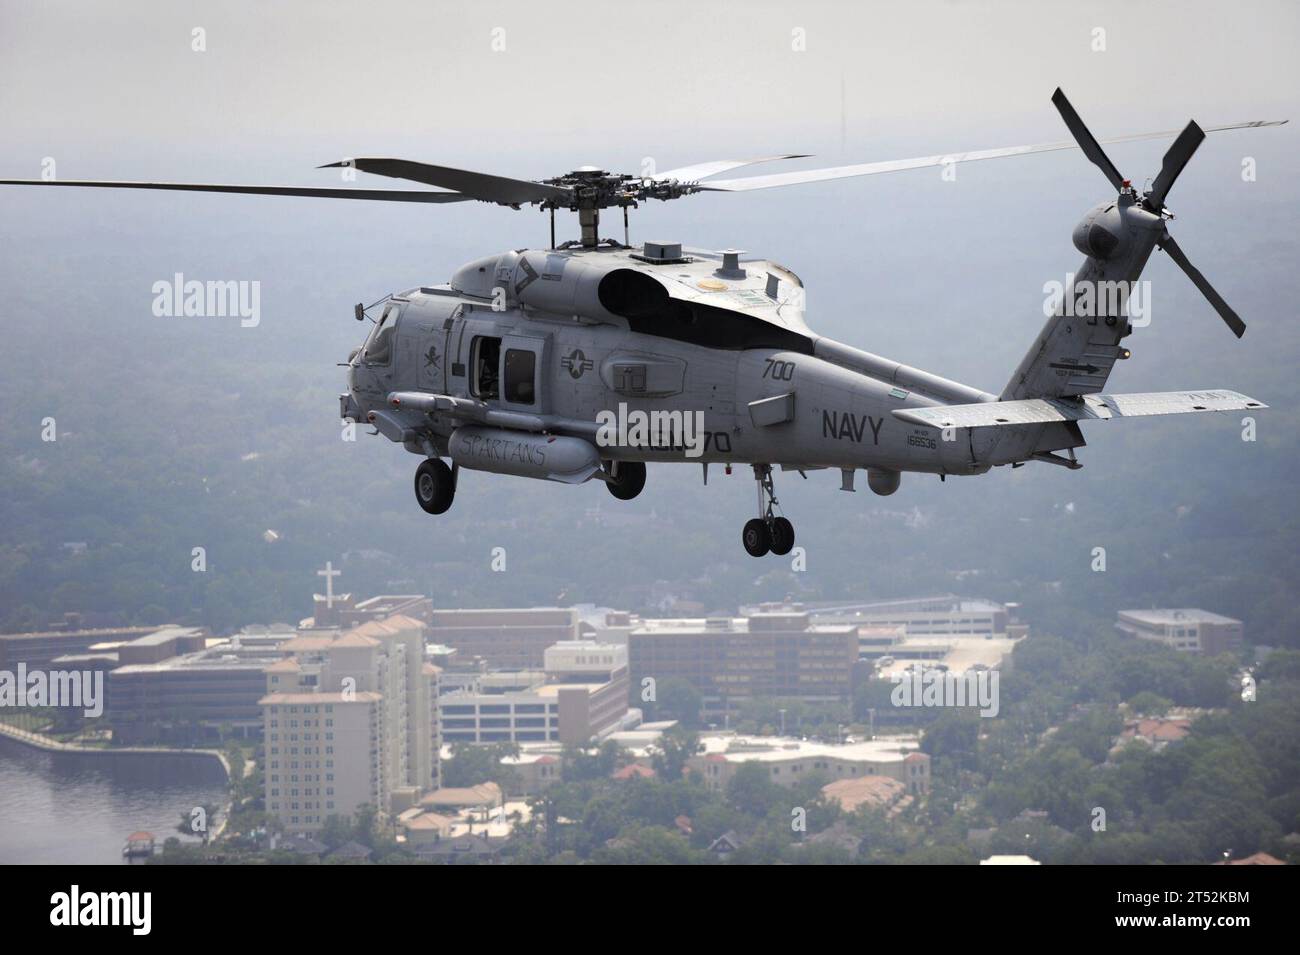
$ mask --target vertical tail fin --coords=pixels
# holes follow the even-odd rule
[[[1141,195],[1124,179],[1058,87],[1052,101],[1086,156],[1099,168],[1118,193],[1115,199],[1098,205],[1074,228],[1073,243],[1088,258],[1001,394],[1001,400],[1084,395],[1101,391],[1116,360],[1128,356],[1119,343],[1132,329],[1129,306],[1143,289],[1136,283],[1152,251],[1157,245],[1166,251],[1208,299],[1238,338],[1244,333],[1244,323],[1185,256],[1165,228],[1165,197],[1206,135],[1195,122],[1190,122],[1166,152],[1151,189]]]

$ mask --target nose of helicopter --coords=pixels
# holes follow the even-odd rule
[[[339,394],[339,408],[341,420],[349,420],[358,423],[362,421],[362,410],[353,393],[351,390]]]
[[[364,343],[354,347],[349,351],[346,362],[342,364],[347,368],[346,377],[346,391],[339,394],[340,419],[361,423],[364,419],[364,410],[356,396],[355,374],[357,357],[364,347]]]

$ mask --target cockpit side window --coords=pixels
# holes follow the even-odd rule
[[[500,365],[501,339],[496,337],[481,337],[474,338],[472,356],[472,392],[477,396],[484,399],[500,399],[499,369]]]
[[[390,302],[386,307],[379,321],[374,327],[362,351],[362,360],[368,364],[385,365],[391,361],[393,336],[401,305],[397,302]]]

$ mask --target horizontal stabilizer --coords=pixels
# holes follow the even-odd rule
[[[1268,406],[1246,396],[1227,390],[1192,391],[1120,394],[1090,394],[1077,397],[1028,399],[893,410],[893,415],[906,422],[936,428],[970,428],[1044,424],[1048,423],[1214,411],[1230,411],[1262,409]]]

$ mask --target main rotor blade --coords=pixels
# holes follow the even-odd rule
[[[696,182],[711,176],[737,168],[756,164],[789,159],[808,158],[809,154],[785,154],[745,160],[725,160],[701,163],[668,170],[650,177],[658,182],[674,179],[680,182]]]
[[[0,179],[1,185],[21,185],[136,189],[203,192],[373,200],[407,202],[442,203],[465,201],[473,197],[453,192],[408,191],[377,189],[362,189],[185,183],[117,181]]]
[[[1205,134],[1194,121],[1189,121],[1188,125],[1165,153],[1160,171],[1155,178],[1146,200],[1154,212],[1158,212],[1163,209],[1166,196],[1187,163],[1205,138]]]
[[[1192,265],[1173,238],[1167,234],[1157,243],[1185,273],[1213,306],[1223,320],[1238,338],[1242,338],[1247,326],[1206,279],[1198,269]]]
[[[1073,140],[1050,143],[1019,146],[960,153],[953,153],[909,159],[869,163],[726,180],[716,180],[699,185],[700,191],[715,191],[738,192],[892,172],[942,165],[947,162],[961,163],[1078,148],[1079,144]],[[1101,140],[1105,145],[1171,137],[1177,134],[1178,129],[1133,134]],[[1206,133],[1235,129],[1282,125],[1289,121],[1267,121],[1257,120],[1204,128]]]
[[[1100,168],[1117,193],[1123,188],[1123,178],[1068,100],[1062,90],[1058,86],[1052,97],[1052,101],[1073,136],[1089,160]]]
[[[364,157],[328,164],[319,168],[353,167],[367,173],[408,180],[454,190],[468,197],[513,206],[552,199],[568,202],[572,197],[569,190],[532,181],[521,180],[400,159]]]

